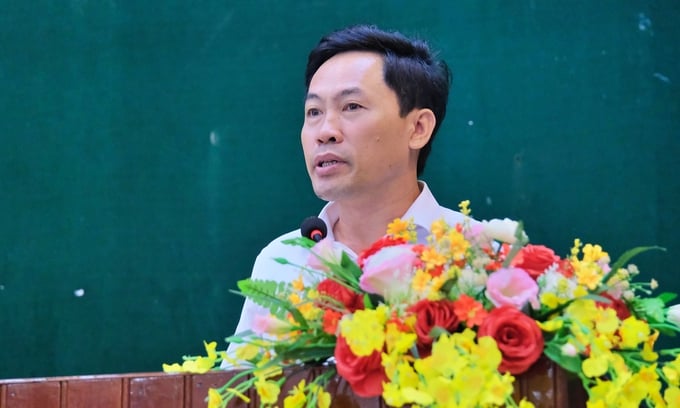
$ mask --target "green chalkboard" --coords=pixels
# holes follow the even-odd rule
[[[449,111],[424,176],[441,203],[454,208],[461,199],[469,199],[478,218],[510,216],[524,220],[533,242],[548,244],[566,254],[574,237],[602,244],[613,256],[636,245],[659,244],[669,251],[644,254],[637,259],[645,279],[655,276],[666,290],[680,291],[674,260],[680,253],[679,222],[680,91],[680,4],[676,1],[421,1],[378,1],[349,4],[330,2],[204,0],[199,2],[63,1],[38,0],[29,2],[3,1],[0,23],[0,378],[147,371],[202,349],[202,340],[221,340],[234,330],[242,299],[228,293],[238,279],[248,276],[255,256],[270,239],[295,227],[322,207],[308,183],[299,144],[306,54],[323,33],[350,24],[368,22],[428,38],[455,72]]]

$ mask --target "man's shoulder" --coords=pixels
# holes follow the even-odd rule
[[[309,256],[309,250],[301,246],[285,243],[285,241],[301,237],[299,230],[294,230],[280,236],[268,243],[260,252],[256,258],[251,278],[258,279],[267,279],[281,281],[291,281],[299,275],[300,267],[306,264]],[[279,260],[286,260],[283,264]]]

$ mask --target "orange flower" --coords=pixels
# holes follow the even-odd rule
[[[323,331],[331,335],[336,335],[337,331],[337,327],[340,320],[343,315],[342,313],[331,309],[325,309],[323,317]]]
[[[454,311],[456,315],[461,321],[465,322],[468,328],[472,328],[474,326],[479,326],[485,319],[488,313],[484,308],[482,304],[468,295],[462,294],[458,299],[454,301]]]

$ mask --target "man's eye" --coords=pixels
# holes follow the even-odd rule
[[[356,110],[362,108],[360,107],[362,106],[357,103],[348,103],[345,108],[345,110],[351,111]]]
[[[311,117],[318,116],[320,113],[319,109],[313,108],[307,109],[306,116]]]

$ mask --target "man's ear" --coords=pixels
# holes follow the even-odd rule
[[[413,116],[413,129],[409,141],[409,146],[411,149],[418,150],[427,144],[431,137],[436,123],[436,119],[434,114],[431,109],[423,108],[424,109],[419,109],[412,112]]]

